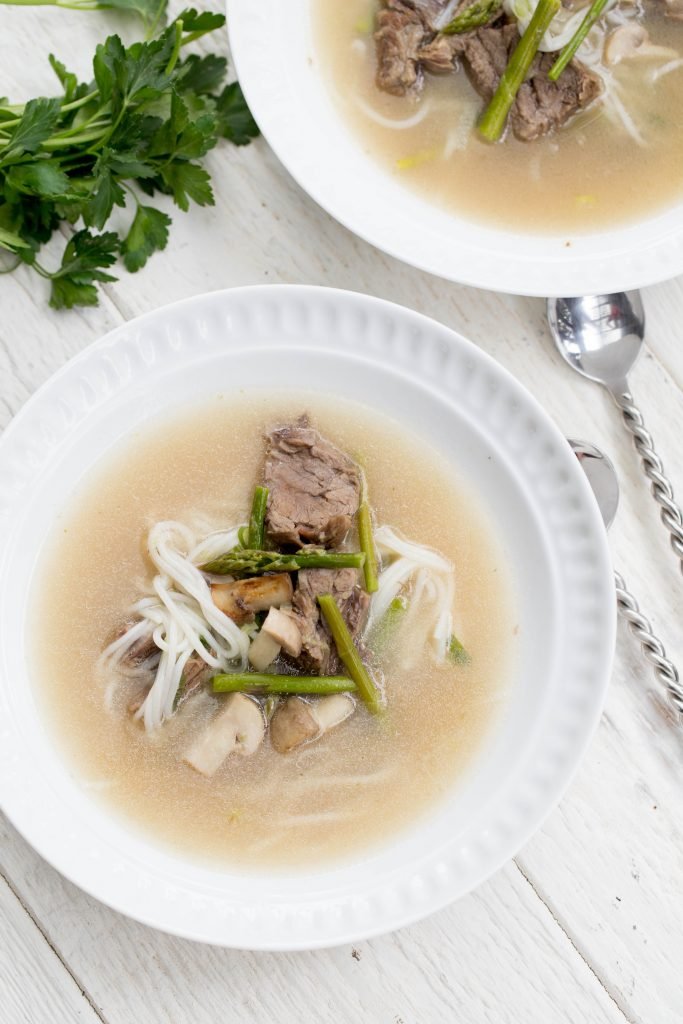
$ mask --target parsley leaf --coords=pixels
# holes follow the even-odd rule
[[[21,120],[10,135],[9,141],[4,144],[0,144],[0,167],[9,163],[23,154],[35,153],[43,143],[49,138],[56,126],[60,115],[61,105],[59,98],[51,99],[40,98],[29,101],[25,106]]]
[[[164,213],[152,207],[139,205],[132,225],[128,234],[122,244],[121,249],[124,264],[127,270],[135,272],[143,267],[153,252],[163,250],[167,244],[171,218]]]
[[[119,243],[118,235],[110,231],[96,236],[87,230],[81,230],[72,236],[65,249],[61,266],[58,271],[48,275],[52,280],[52,288],[50,304],[54,309],[71,308],[76,305],[96,305],[98,300],[96,287],[93,282],[111,282],[117,280],[113,276],[103,272],[102,268],[110,267],[116,260]]]
[[[198,206],[214,205],[214,198],[209,175],[205,170],[196,164],[191,163],[176,162],[162,169],[162,177],[165,183],[172,192],[174,201],[182,211],[189,210],[189,200],[194,201]]]
[[[216,111],[218,119],[218,131],[221,136],[228,139],[236,145],[246,145],[259,134],[259,129],[248,107],[240,86],[238,82],[233,82],[225,87],[216,102]]]

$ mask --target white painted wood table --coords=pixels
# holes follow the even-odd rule
[[[328,951],[293,955],[255,954],[205,948],[155,932],[109,911],[68,883],[37,856],[5,820],[2,826],[0,898],[0,1019],[1,1023],[173,1024],[323,1022],[510,1024],[677,1024],[683,1017],[683,734],[674,733],[647,698],[651,678],[628,634],[622,628],[612,684],[602,722],[568,795],[518,857],[478,891],[424,922],[385,937]],[[461,331],[509,368],[543,403],[566,434],[597,441],[612,455],[619,470],[624,499],[611,538],[615,560],[674,656],[683,661],[680,623],[683,585],[652,502],[638,476],[635,455],[610,401],[598,388],[571,375],[555,354],[546,332],[543,302],[470,290],[409,269],[358,240],[324,214],[290,179],[262,139],[242,151],[226,145],[209,157],[217,194],[217,208],[176,215],[170,246],[143,271],[106,288],[99,308],[63,313],[49,311],[41,282],[24,271],[0,278],[0,428],[45,379],[85,345],[129,318],[184,296],[245,283],[306,282],[359,290],[407,304]],[[107,14],[3,7],[0,14],[0,92],[16,101],[54,88],[46,56],[52,50],[85,76],[94,46],[111,28],[126,24]],[[683,281],[646,290],[650,347],[631,380],[677,490],[683,497],[683,467],[680,444],[683,419]]]

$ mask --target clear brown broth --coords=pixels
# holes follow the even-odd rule
[[[375,84],[376,59],[372,35],[367,31],[379,4],[363,0],[312,0],[317,55],[338,106],[370,155],[380,161],[393,177],[436,204],[474,221],[535,233],[586,233],[609,226],[621,225],[664,210],[683,199],[683,67],[673,71],[652,84],[649,75],[666,61],[640,58],[621,61],[613,71],[620,96],[642,138],[642,146],[609,120],[600,101],[553,135],[525,144],[510,136],[496,146],[485,143],[470,129],[465,148],[443,156],[454,124],[474,124],[484,106],[463,71],[445,76],[428,75],[420,103],[430,102],[430,113],[419,125],[401,131],[376,124],[359,106],[359,100],[379,115],[396,121],[412,117],[418,108],[414,97],[395,97],[379,91]],[[683,57],[683,22],[667,19],[650,3],[644,22],[654,43],[672,48]]]
[[[118,816],[163,844],[197,859],[245,867],[313,867],[379,842],[412,822],[449,790],[471,762],[505,697],[513,640],[513,619],[509,570],[484,510],[455,477],[444,458],[409,436],[396,423],[354,403],[268,396],[215,401],[138,432],[91,472],[56,524],[42,560],[32,613],[34,675],[40,699],[78,780]],[[264,459],[263,429],[299,415],[306,408],[317,427],[364,465],[377,518],[444,552],[457,565],[456,625],[472,657],[470,666],[438,668],[418,654],[407,630],[393,656],[382,659],[390,711],[382,725],[362,710],[321,740],[285,757],[275,753],[267,741],[252,758],[231,758],[213,779],[202,778],[182,762],[181,753],[221,700],[208,695],[193,699],[151,740],[125,711],[130,683],[123,682],[113,711],[105,711],[104,690],[109,680],[97,676],[97,656],[152,572],[142,550],[149,524],[168,517],[213,528],[243,521]]]

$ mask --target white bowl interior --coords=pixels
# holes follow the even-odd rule
[[[683,273],[683,202],[637,223],[589,234],[526,234],[480,225],[439,208],[392,177],[365,150],[337,109],[312,35],[311,0],[262,0],[257,4],[227,0],[231,47],[242,88],[264,135],[286,168],[314,200],[354,233],[401,260],[451,280],[493,290],[544,296],[590,294],[639,287]]]
[[[0,621],[3,627],[0,672],[2,795],[7,812],[40,852],[74,881],[115,907],[157,926],[208,941],[254,948],[292,948],[337,942],[391,927],[422,914],[471,887],[513,853],[560,793],[599,714],[613,638],[613,603],[604,533],[587,485],[567,446],[525,393],[499,368],[467,343],[424,318],[374,300],[316,289],[245,289],[183,303],[119,330],[65,368],[19,417],[0,445],[0,482],[9,498],[0,510],[5,528],[0,561]],[[392,416],[443,453],[489,511],[515,577],[519,632],[509,700],[467,773],[446,799],[406,832],[338,866],[305,874],[263,872],[252,887],[240,872],[202,867],[163,849],[110,814],[74,777],[35,702],[26,664],[26,617],[31,581],[44,539],[78,482],[110,447],[150,420],[208,396],[241,392],[256,378],[263,390],[309,390],[356,399]]]

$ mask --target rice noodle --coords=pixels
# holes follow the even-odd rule
[[[379,574],[378,589],[372,599],[367,629],[371,630],[384,616],[406,582],[414,576],[413,589],[410,596],[409,614],[412,619],[427,602],[434,607],[434,614],[427,638],[431,643],[439,662],[446,658],[452,632],[452,608],[455,595],[454,567],[451,562],[432,549],[404,539],[388,526],[382,526],[375,531],[375,545],[382,556],[393,556],[393,561]]]
[[[382,115],[375,110],[358,95],[354,95],[353,99],[356,104],[369,119],[382,127],[397,130],[404,130],[412,128],[421,123],[427,116],[431,109],[431,100],[427,99],[420,103],[416,113],[407,118],[398,120],[386,117]]]
[[[434,20],[433,24],[435,29],[438,31],[442,30],[453,18],[456,11],[460,4],[461,0],[450,0]]]
[[[655,83],[661,78],[683,67],[683,58],[677,58],[679,59],[672,60],[660,67],[654,70],[651,75],[651,81],[653,85]]]
[[[227,550],[225,546],[234,546],[237,536],[237,528],[213,534],[197,543],[194,534],[181,523],[166,521],[155,524],[149,532],[147,545],[150,558],[158,571],[152,582],[152,594],[142,598],[131,609],[140,619],[123,635],[111,643],[101,655],[103,666],[122,668],[123,659],[142,638],[151,636],[160,653],[155,668],[153,684],[135,717],[142,718],[147,732],[157,729],[172,713],[186,663],[191,656],[197,655],[211,668],[222,671],[239,670],[245,667],[249,643],[249,637],[213,603],[208,581],[193,562]],[[138,670],[150,672],[153,659],[149,659]],[[112,695],[108,689],[105,699],[111,703]]]
[[[577,11],[567,8],[562,8],[557,14],[540,42],[539,48],[540,52],[555,52],[560,50],[570,41],[585,18],[588,8],[586,6]],[[520,36],[526,31],[535,11],[537,4],[534,0],[504,0],[504,9],[509,15],[517,20]],[[591,32],[579,49],[578,54],[583,60],[593,45],[590,40]],[[603,16],[617,4],[619,0],[609,0]]]
[[[462,110],[460,119],[454,127],[449,130],[444,149],[443,157],[447,160],[456,152],[464,150],[466,148],[469,141],[478,116],[477,108],[473,105],[469,105]]]
[[[619,95],[620,90],[615,78],[611,76],[605,79],[606,88],[602,100],[603,109],[613,123],[619,123],[638,146],[645,148],[646,144],[634,121]]]

